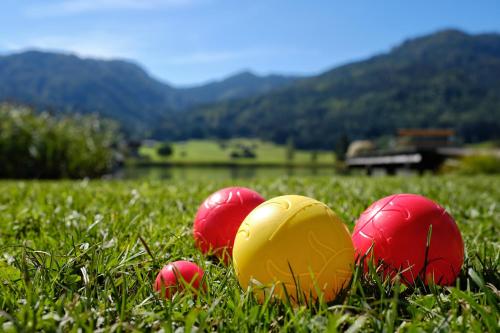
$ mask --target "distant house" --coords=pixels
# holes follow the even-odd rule
[[[397,146],[402,147],[410,147],[418,149],[430,149],[434,148],[456,146],[457,144],[456,134],[454,130],[450,129],[399,129],[397,133],[398,134],[397,141]]]
[[[385,169],[386,173],[390,174],[394,174],[397,169],[411,169],[416,170],[421,173],[426,170],[436,171],[446,158],[452,156],[463,153],[461,148],[458,147],[455,131],[450,129],[398,129],[395,148],[383,150],[377,149],[371,149],[368,141],[360,141],[357,146],[349,147],[351,151],[346,161],[347,165],[351,168],[360,168],[365,169],[368,174],[371,174],[373,169]]]

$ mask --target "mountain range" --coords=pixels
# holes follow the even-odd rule
[[[461,138],[470,142],[500,138],[500,35],[496,33],[470,34],[457,30],[443,30],[432,34],[407,40],[385,53],[335,68],[316,76],[301,78],[272,75],[261,77],[245,72],[223,80],[191,88],[176,88],[153,79],[137,65],[129,62],[82,59],[75,56],[37,52],[30,52],[0,57],[0,99],[32,104],[37,106],[83,112],[95,111],[120,121],[127,127],[152,130],[155,138],[173,140],[212,137],[258,137],[282,143],[291,139],[301,148],[331,148],[339,138],[347,136],[351,139],[379,137],[392,134],[400,127],[443,127],[455,129]]]
[[[75,55],[36,51],[28,51],[0,57],[0,101],[28,104],[38,109],[49,109],[61,112],[77,112],[82,113],[95,112],[118,121],[128,129],[137,130],[149,128],[169,112],[205,103],[211,103],[261,94],[286,85],[294,81],[294,77],[276,75],[260,76],[248,71],[242,72],[222,80],[188,88],[176,88],[155,79],[139,66],[129,61],[115,60],[111,61],[81,58]]]
[[[297,81],[291,85],[262,95],[244,99],[226,101],[194,108],[165,122],[157,134],[172,139],[183,139],[191,137],[216,137],[255,136],[281,143],[292,138],[299,147],[310,148],[331,148],[343,137],[347,136],[351,139],[372,138],[394,134],[398,128],[451,128],[456,130],[459,137],[467,142],[498,139],[500,134],[500,34],[471,35],[455,30],[445,30],[430,35],[408,40],[384,54],[335,68],[320,75]]]

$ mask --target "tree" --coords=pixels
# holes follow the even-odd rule
[[[349,141],[348,136],[344,133],[342,133],[338,138],[336,142],[335,149],[335,154],[337,159],[341,161],[345,160],[347,150],[349,145]]]
[[[316,164],[318,159],[318,152],[317,150],[313,150],[311,153],[311,163]]]
[[[165,157],[171,156],[173,153],[173,148],[171,144],[169,143],[162,143],[157,149],[158,156],[159,155]]]
[[[289,162],[293,161],[295,153],[295,146],[293,137],[288,137],[286,144],[286,160]]]

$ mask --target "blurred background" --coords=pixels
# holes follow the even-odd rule
[[[0,56],[0,178],[197,178],[201,177],[244,178],[290,174],[296,175],[454,173],[471,174],[500,172],[500,8],[498,1],[360,1],[338,2],[334,1],[120,0],[3,0],[1,5]]]

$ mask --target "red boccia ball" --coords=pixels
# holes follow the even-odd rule
[[[378,200],[362,213],[355,226],[352,238],[356,251],[356,255],[360,258],[367,254],[366,259],[372,256],[375,264],[382,263],[385,274],[392,276],[398,271],[402,272],[403,282],[413,284],[418,277],[426,283],[432,281],[443,286],[453,284],[460,271],[464,258],[464,246],[460,232],[453,218],[439,205],[429,199],[419,195],[411,194],[396,194]],[[426,259],[427,239],[431,225],[430,244],[427,251],[427,264]],[[368,253],[373,243],[372,254]]]
[[[176,261],[171,263],[170,263],[163,267],[157,276],[155,282],[154,289],[160,293],[164,290],[164,297],[171,299],[176,292],[184,290],[187,285],[195,291],[205,287],[202,284],[204,272],[199,266],[194,263],[187,261]]]
[[[199,208],[195,218],[193,232],[196,245],[204,254],[214,254],[219,257],[228,261],[226,254],[231,256],[235,237],[239,227],[247,215],[256,207],[266,200],[256,192],[244,187],[228,187],[220,190],[212,194],[203,202]]]

